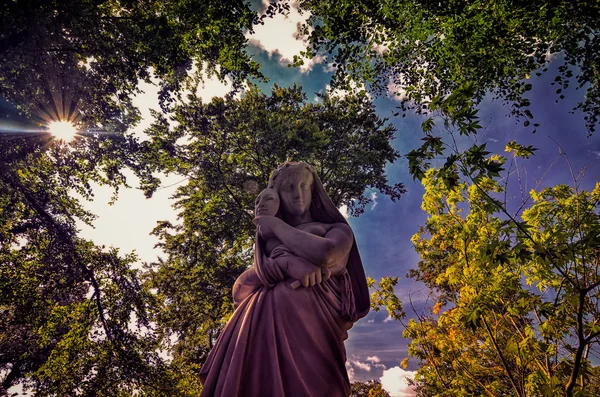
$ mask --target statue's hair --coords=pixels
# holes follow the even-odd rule
[[[271,174],[268,184],[267,188],[274,188],[278,181],[279,183],[287,171],[297,167],[303,168],[307,170],[314,175],[316,175],[316,171],[315,167],[309,164],[304,162],[300,162],[286,161],[278,166]]]

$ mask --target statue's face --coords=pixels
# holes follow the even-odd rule
[[[255,202],[255,216],[262,216],[266,215],[271,216],[275,216],[278,210],[280,205],[280,201],[279,196],[276,190],[271,188],[267,188],[260,193],[257,198]]]
[[[288,214],[296,216],[300,216],[306,213],[310,209],[311,200],[313,177],[310,171],[303,167],[291,167],[281,172],[281,181],[278,181],[278,189],[283,210]]]

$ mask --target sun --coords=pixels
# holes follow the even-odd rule
[[[51,121],[48,125],[49,132],[55,137],[60,140],[67,141],[71,141],[77,135],[77,130],[73,123],[69,121]]]

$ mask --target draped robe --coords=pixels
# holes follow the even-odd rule
[[[284,247],[276,247],[268,258],[264,253],[264,241],[257,235],[253,266],[238,278],[234,287],[234,300],[237,307],[218,339],[200,373],[200,378],[203,384],[202,397],[325,397],[344,397],[350,395],[350,384],[345,366],[346,356],[344,342],[353,323],[365,314],[357,313],[352,287],[351,272],[345,269],[339,274],[318,285],[293,289],[290,285],[294,280],[283,275],[273,259],[290,254]],[[361,262],[359,273],[364,278]]]

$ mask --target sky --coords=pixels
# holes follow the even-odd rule
[[[566,100],[556,103],[550,73],[544,76],[531,78],[534,88],[530,95],[532,110],[540,126],[535,134],[523,128],[514,118],[506,117],[508,110],[499,102],[486,98],[481,106],[480,115],[486,128],[477,138],[479,143],[486,143],[493,152],[502,153],[507,142],[515,139],[525,145],[532,144],[540,149],[534,157],[522,164],[526,169],[529,188],[572,182],[562,151],[567,154],[575,172],[588,167],[580,187],[589,189],[600,178],[600,133],[588,138],[581,114],[572,115],[567,112],[581,96],[581,91],[565,92]],[[358,218],[350,218],[367,275],[375,279],[385,276],[401,276],[396,293],[407,305],[406,310],[410,316],[409,296],[417,310],[422,310],[427,304],[428,290],[404,276],[410,268],[416,267],[418,257],[409,239],[427,219],[420,207],[423,188],[408,175],[407,160],[401,158],[385,168],[390,183],[404,182],[409,192],[395,204],[376,191],[374,203]],[[102,244],[118,247],[122,252],[136,251],[142,261],[154,261],[161,252],[153,247],[158,240],[149,234],[159,220],[176,221],[176,214],[172,208],[171,196],[182,181],[182,176],[172,175],[162,179],[162,186],[151,199],[146,199],[141,191],[134,188],[121,190],[118,201],[113,205],[108,205],[113,192],[107,188],[95,187],[95,201],[86,203],[86,207],[99,216],[94,228],[81,224],[81,236]],[[386,312],[372,312],[354,325],[346,344],[348,358],[347,369],[352,380],[380,379],[385,389],[394,397],[414,396],[406,380],[419,365],[413,358],[406,371],[398,365],[407,355],[408,341],[402,338],[402,324],[389,319]],[[296,38],[297,26],[307,17],[292,9],[288,17],[279,16],[256,28],[255,34],[248,37],[251,45],[248,51],[262,65],[262,71],[271,81],[260,86],[267,91],[273,83],[281,86],[302,85],[310,100],[315,100],[315,93],[327,90],[332,70],[320,59],[314,59],[300,68],[287,68],[293,56],[303,49],[303,41]],[[420,125],[424,117],[409,114],[406,118],[392,116],[392,112],[399,103],[394,96],[373,98],[379,115],[387,118],[398,129],[393,146],[404,154],[419,146],[421,135]],[[158,109],[157,87],[144,83],[140,86],[145,91],[134,99],[144,119],[133,131],[144,140],[144,130],[152,121],[149,109]],[[224,96],[230,87],[218,81],[208,80],[200,92],[205,102],[215,96]],[[517,189],[514,185],[509,192],[517,199]],[[131,177],[130,185],[135,186],[135,178]]]

